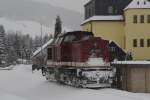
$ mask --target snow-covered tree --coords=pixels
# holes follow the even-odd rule
[[[15,38],[13,42],[13,45],[18,58],[22,58],[21,44],[22,42],[21,43],[21,38],[20,34],[22,33],[17,33],[19,32],[16,33],[14,38]]]
[[[6,58],[8,64],[12,64],[12,63],[17,61],[17,59],[23,59],[30,60],[30,58],[32,55],[32,53],[44,44],[51,38],[52,38],[51,34],[50,36],[48,35],[44,35],[43,38],[39,36],[37,36],[34,38],[30,37],[30,35],[29,34],[25,35],[21,34],[21,32],[18,32],[8,31],[6,35],[5,42],[6,44],[5,49],[7,56],[6,54],[7,58],[6,56],[7,60]],[[41,41],[42,39],[42,43]]]
[[[13,43],[14,39],[14,34],[7,34],[6,37],[6,41],[5,39],[6,43],[6,47],[7,57],[6,61],[7,59],[7,63],[8,65],[11,64],[17,60],[17,55],[15,51]]]
[[[6,63],[6,58],[5,45],[5,30],[3,26],[4,25],[0,25],[0,65],[4,66],[2,65]]]

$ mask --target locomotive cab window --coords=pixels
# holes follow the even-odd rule
[[[52,60],[52,48],[48,48],[47,52],[48,54],[48,58],[47,56],[48,60]]]
[[[64,42],[72,42],[76,40],[76,36],[74,35],[67,35],[66,37],[65,35]]]
[[[93,37],[92,35],[87,35],[83,37],[82,40],[87,40]]]

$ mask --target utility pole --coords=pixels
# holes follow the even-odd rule
[[[41,24],[41,53],[42,57],[41,57],[42,59],[41,64],[43,68],[43,60],[44,62],[43,53],[43,47],[42,49],[43,43],[43,24],[41,22],[40,26]]]

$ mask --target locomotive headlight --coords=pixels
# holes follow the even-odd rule
[[[97,48],[97,43],[94,43],[94,44],[90,52],[90,58],[96,58],[97,53],[96,46]]]
[[[95,58],[96,56],[96,50],[94,49],[92,49],[90,53],[90,58]]]

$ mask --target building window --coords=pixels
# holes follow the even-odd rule
[[[52,58],[52,48],[48,48],[47,52],[48,54],[48,60],[51,60]]]
[[[150,15],[147,15],[147,23],[150,23]]]
[[[115,52],[116,50],[116,48],[114,47],[110,47],[111,52]]]
[[[133,47],[137,47],[137,39],[134,39],[133,42]]]
[[[133,23],[137,23],[137,15],[134,15],[133,18]]]
[[[140,47],[144,47],[144,39],[140,39]]]
[[[113,14],[113,7],[111,6],[108,7],[108,12],[109,14]]]
[[[147,39],[147,47],[150,47],[150,39]]]
[[[144,15],[141,15],[140,18],[140,22],[143,23],[144,23]]]
[[[92,9],[89,9],[89,17],[93,16],[92,15]]]

